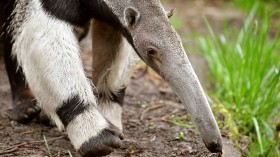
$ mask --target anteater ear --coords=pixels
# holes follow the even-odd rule
[[[166,12],[168,18],[172,17],[174,13],[174,9],[171,10]]]
[[[138,22],[140,18],[140,14],[135,8],[129,7],[130,8],[126,8],[124,14],[125,22],[128,27],[134,29]]]

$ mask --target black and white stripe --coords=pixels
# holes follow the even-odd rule
[[[62,122],[64,126],[65,127],[69,126],[68,125],[74,118],[83,113],[87,110],[89,109],[91,104],[86,103],[80,98],[78,94],[77,94],[67,100],[63,102],[62,106],[59,107],[56,111],[56,112],[58,116]]]

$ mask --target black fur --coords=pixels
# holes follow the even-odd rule
[[[126,88],[124,88],[120,90],[119,91],[117,94],[112,93],[112,98],[111,99],[112,101],[117,103],[122,106],[123,106],[124,101],[124,97]]]
[[[8,14],[10,14],[12,11],[14,7],[15,1],[16,0],[1,0],[0,3],[1,13],[4,12]]]
[[[85,104],[85,102],[81,101],[81,98],[77,95],[76,95],[63,102],[63,104],[59,109],[58,107],[57,111],[56,111],[58,115],[65,127],[67,127],[70,122],[77,116],[82,113],[89,108],[90,105],[89,104]]]
[[[10,43],[11,39],[8,37],[6,38],[5,36],[4,46],[4,50],[5,50],[4,54],[5,58],[5,63],[7,72],[11,86],[12,93],[14,98],[24,90],[21,89],[24,89],[26,85],[25,82],[23,73],[21,68],[18,68],[18,64],[16,59],[12,58],[11,54],[12,48],[12,44]]]
[[[92,138],[87,141],[88,142],[83,143],[79,150],[79,153],[84,157],[99,157],[104,156],[110,154],[113,150],[113,148],[120,148],[121,146],[121,140],[123,140],[123,136],[122,134],[115,131],[115,130],[119,130],[117,128],[112,125],[109,126],[111,127],[102,130],[98,135],[98,136]]]
[[[112,92],[110,94],[111,96],[108,95],[104,93],[95,93],[95,95],[100,99],[98,100],[106,101],[110,101],[118,103],[121,106],[123,106],[124,101],[124,97],[126,88],[122,88],[124,89],[120,89],[116,94]]]
[[[90,19],[90,15],[88,9],[84,4],[79,1],[81,0],[41,0],[43,8],[50,14],[54,16],[55,17],[70,23],[74,25],[81,26],[85,25]]]
[[[132,37],[128,30],[121,25],[121,23],[118,18],[104,1],[105,0],[80,0],[89,7],[90,12],[92,16],[93,17],[98,20],[102,22],[104,22],[108,24],[114,28],[122,32],[122,33],[127,39],[132,46],[135,47],[133,43]]]
[[[90,19],[90,18],[94,18],[98,20],[106,23],[110,25],[114,28],[122,32],[122,33],[134,47],[132,37],[128,31],[128,30],[123,27],[120,22],[119,19],[107,5],[103,0],[41,0],[43,7],[49,14],[53,15],[53,16],[77,26],[82,26],[87,23]]]
[[[15,2],[15,0],[0,0],[0,36],[1,40],[6,40],[6,41],[9,39],[4,39],[7,37],[6,30],[9,24],[11,19],[9,18],[11,15],[14,8]]]

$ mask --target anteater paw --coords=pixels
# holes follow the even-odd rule
[[[123,134],[119,131],[119,129],[112,125],[109,126],[109,127],[102,130],[97,136],[93,137],[84,143],[82,145],[79,150],[79,153],[84,157],[99,157],[107,155],[113,152],[114,148],[120,148],[121,146],[122,141],[124,138]]]
[[[22,97],[22,98],[15,100],[14,100],[13,104],[13,108],[11,112],[11,117],[12,119],[21,123],[27,123],[29,122],[40,113],[41,110],[39,106],[37,106],[37,101],[32,98]]]

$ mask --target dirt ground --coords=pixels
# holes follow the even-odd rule
[[[140,75],[144,72],[144,66],[138,66],[127,89],[123,111],[123,122],[125,138],[122,147],[107,157],[177,157],[183,156],[198,157],[215,157],[219,155],[209,152],[204,145],[198,133],[190,121],[184,120],[189,128],[185,128],[172,123],[175,115],[183,119],[187,113],[183,106],[169,87],[160,79],[150,71],[143,76]],[[5,71],[3,60],[0,60],[0,153],[0,157],[12,157],[16,156],[27,157],[37,157],[49,155],[51,153],[53,157],[59,157],[70,156],[69,152],[75,157],[80,156],[74,149],[66,135],[58,131],[56,127],[49,125],[42,124],[37,120],[25,125],[16,122],[9,119],[8,113],[11,107],[11,96],[9,84]],[[215,29],[221,29],[219,24],[225,19],[231,20],[233,24],[239,24],[243,16],[240,12],[230,10],[222,8],[219,1],[209,4],[203,0],[191,1],[178,0],[173,3],[169,0],[165,0],[166,8],[176,8],[177,12],[182,18],[184,29],[179,30],[180,34],[185,36],[193,32],[206,33],[204,24],[203,26],[202,13],[214,21]],[[204,86],[208,86],[208,69],[205,61],[201,56],[197,55],[189,54],[189,57],[199,78]],[[241,156],[240,152],[236,148],[230,138],[224,138],[224,156],[233,157]],[[90,54],[90,40],[84,40],[81,45],[82,49],[82,56],[85,65],[85,69],[89,69],[91,61]],[[191,41],[186,41],[185,45],[191,43]],[[47,142],[43,141],[46,136]]]

